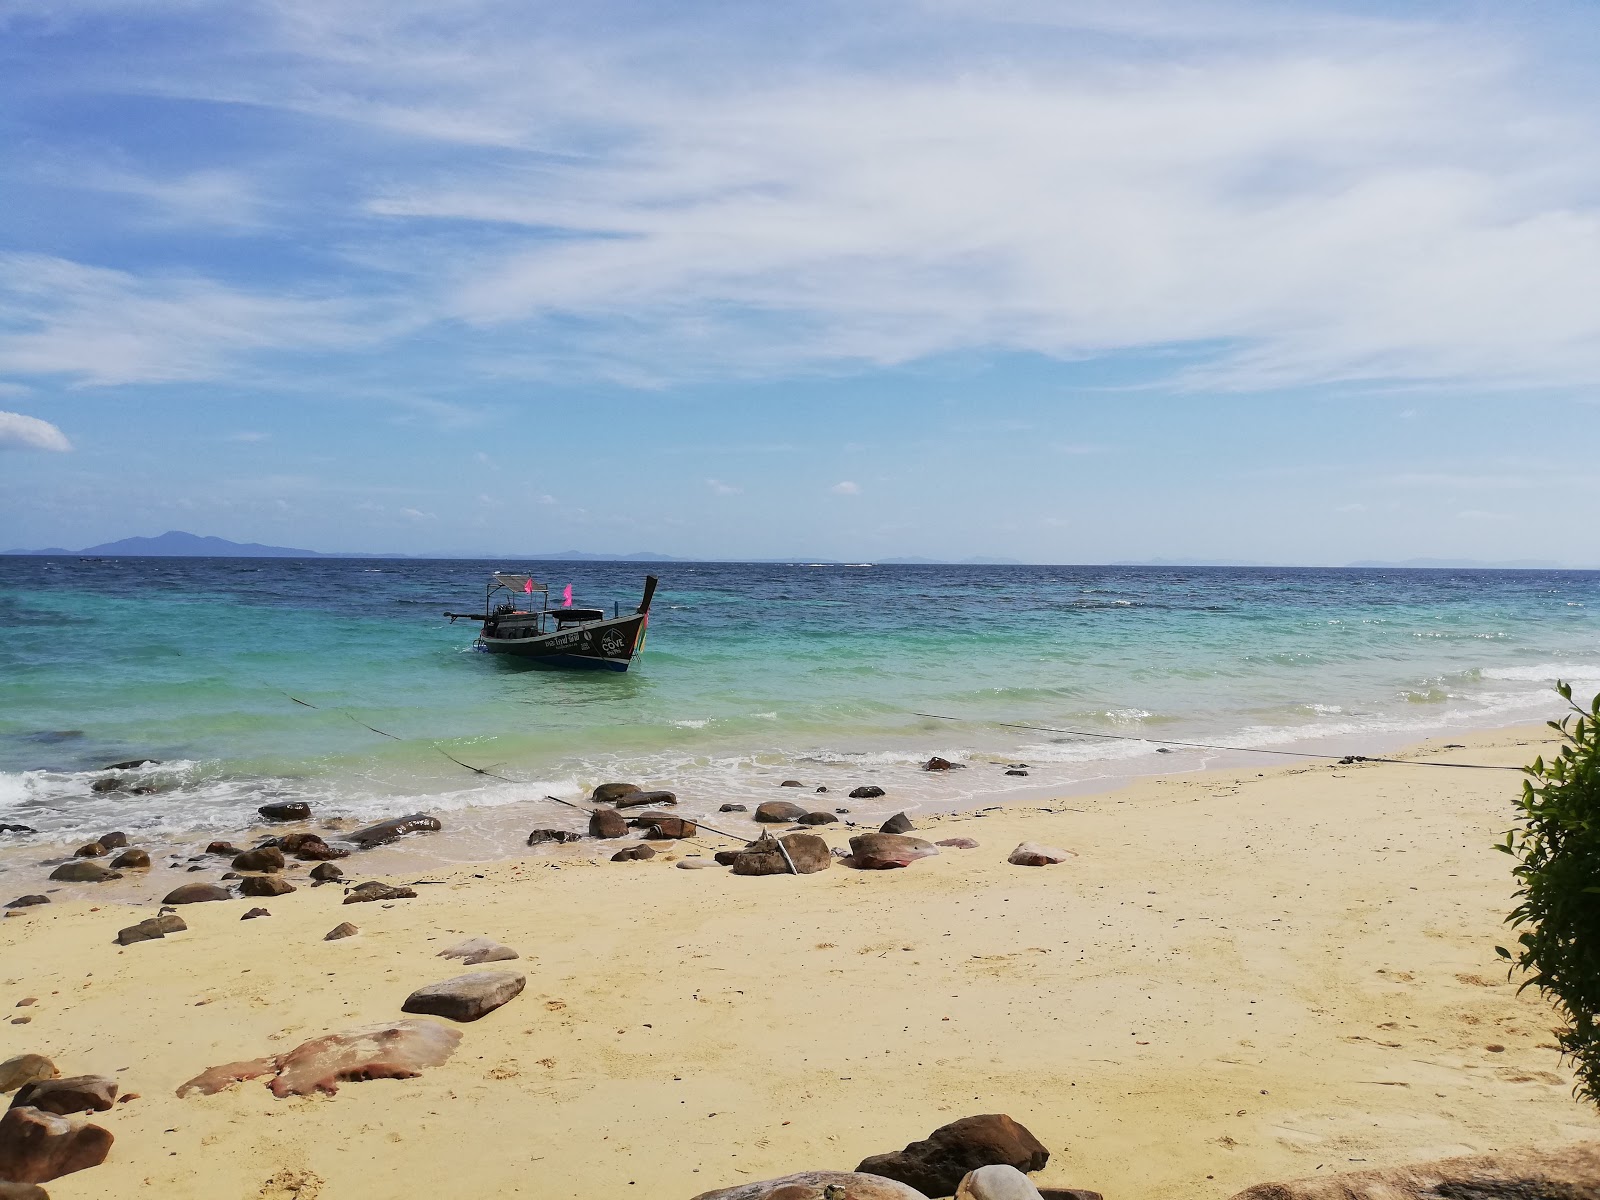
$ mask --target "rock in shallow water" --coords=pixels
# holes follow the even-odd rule
[[[526,844],[530,846],[548,843],[564,844],[581,840],[581,835],[573,831],[550,829],[538,829],[533,831],[528,835]]]
[[[438,819],[425,814],[413,814],[408,816],[386,820],[361,828],[346,836],[361,849],[368,849],[394,841],[410,833],[440,831],[443,827]]]
[[[629,783],[606,783],[595,786],[589,800],[593,803],[614,803],[622,797],[642,791],[638,785]]]
[[[166,895],[162,900],[163,904],[176,905],[229,900],[233,897],[229,889],[217,884],[197,882],[181,886]]]
[[[968,1173],[993,1164],[1007,1164],[1021,1171],[1037,1171],[1047,1164],[1050,1153],[1025,1127],[1004,1114],[988,1114],[960,1119],[937,1129],[927,1138],[910,1144],[900,1151],[871,1156],[860,1163],[856,1170],[900,1180],[929,1197],[951,1196]]]
[[[885,795],[884,789],[875,785],[865,785],[853,789],[848,796],[853,799],[868,799],[879,798]]]
[[[309,805],[303,802],[285,802],[264,805],[258,808],[258,813],[267,821],[289,821],[306,820],[310,818],[311,812]]]
[[[38,894],[29,894],[17,898],[6,905],[6,909],[21,909],[50,903],[50,897]]]
[[[806,815],[808,811],[801,806],[787,801],[769,801],[759,804],[754,814],[754,821],[765,823],[791,823]]]
[[[627,820],[614,809],[607,808],[593,811],[590,816],[589,827],[589,835],[598,839],[609,840],[626,836],[628,829]]]
[[[125,850],[111,861],[110,867],[114,870],[129,869],[150,869],[151,861],[147,852],[142,849],[133,848]]]
[[[273,1074],[269,1086],[277,1098],[319,1092],[336,1093],[340,1082],[386,1078],[407,1079],[447,1060],[459,1045],[462,1033],[429,1020],[400,1020],[361,1027],[313,1039],[280,1056],[225,1064],[211,1068],[181,1085],[176,1094],[181,1098],[194,1094],[211,1095],[237,1082]]]
[[[53,881],[66,882],[90,882],[97,883],[122,878],[119,872],[112,871],[98,863],[86,860],[78,860],[61,865],[51,872],[49,879]]]
[[[618,799],[615,803],[618,809],[659,805],[664,806],[675,806],[677,802],[676,793],[664,790],[654,790],[630,793]]]
[[[77,1118],[58,1115],[25,1106],[10,1108],[0,1119],[0,1178],[19,1183],[42,1183],[104,1162],[114,1139],[107,1130]]]
[[[699,1194],[692,1200],[926,1200],[924,1194],[892,1179],[856,1172],[806,1171],[779,1178],[742,1184]]]
[[[509,972],[478,972],[456,977],[420,988],[408,996],[402,1007],[403,1012],[440,1016],[460,1022],[476,1021],[514,998],[525,988],[525,975]]]

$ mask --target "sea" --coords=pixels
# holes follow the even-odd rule
[[[172,842],[251,827],[259,804],[304,799],[320,816],[358,821],[424,810],[456,829],[479,829],[512,854],[508,827],[582,828],[582,815],[556,801],[581,801],[599,781],[626,781],[676,791],[686,812],[726,823],[719,806],[797,796],[864,821],[898,810],[955,809],[1097,789],[1140,775],[1243,761],[1286,764],[1285,751],[1372,755],[1433,735],[1544,720],[1562,714],[1557,678],[1587,697],[1600,690],[1600,572],[1091,566],[979,566],[402,560],[0,557],[0,821],[35,830],[4,839],[37,851],[123,829],[135,840]],[[527,571],[586,606],[635,608],[647,569],[661,577],[645,648],[627,673],[540,670],[474,649],[477,626],[442,614],[479,611],[493,570]],[[156,760],[122,775],[117,790],[94,791],[109,763]],[[965,769],[926,773],[920,764],[937,754]],[[849,800],[853,788],[882,787],[880,799]]]

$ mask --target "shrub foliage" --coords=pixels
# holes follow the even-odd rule
[[[1582,1098],[1600,1104],[1600,695],[1587,710],[1572,701],[1571,685],[1559,682],[1556,689],[1574,710],[1561,720],[1548,722],[1563,738],[1558,753],[1547,763],[1541,755],[1528,767],[1518,808],[1520,820],[1497,848],[1514,857],[1518,905],[1506,920],[1518,933],[1516,954],[1502,946],[1495,949],[1526,974],[1522,987],[1535,986],[1554,1004],[1566,1027],[1557,1032],[1562,1051],[1574,1064],[1577,1080],[1575,1091]]]

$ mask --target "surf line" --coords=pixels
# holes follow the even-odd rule
[[[955,717],[938,714],[916,712],[911,715],[932,719],[964,723],[991,724],[1004,728],[1056,733],[1072,736],[1213,750],[1286,756],[1334,761],[1341,765],[1364,763],[1380,763],[1447,768],[1501,770],[1523,772],[1523,767],[1492,764],[1473,764],[1403,759],[1373,756],[1325,754],[1311,752],[1219,745],[1148,737],[1046,727],[1028,724],[984,721],[980,719]]]
[[[405,741],[398,736],[365,723],[345,710],[325,710],[318,706],[277,688],[272,688],[296,704],[317,711],[333,711],[375,734],[397,741]],[[526,785],[528,781],[511,778],[465,762],[446,751],[435,742],[430,744],[434,750],[457,765],[475,774],[516,785]],[[695,819],[694,823],[697,829],[703,829],[723,837],[743,843],[750,841],[747,837],[721,830]],[[544,798],[590,815],[600,810],[587,808],[580,804],[547,794]],[[797,873],[786,849],[779,842],[779,847],[792,873]]]

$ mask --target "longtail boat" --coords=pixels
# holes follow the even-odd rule
[[[591,668],[626,671],[633,657],[643,650],[651,603],[659,580],[654,574],[646,577],[642,601],[634,612],[622,614],[617,606],[609,618],[602,608],[572,606],[570,585],[566,590],[566,604],[550,607],[548,586],[526,575],[495,573],[487,586],[484,612],[475,614],[446,612],[452,623],[460,618],[483,623],[475,647],[490,653],[514,655],[534,665],[561,668]],[[539,607],[534,608],[534,597],[539,596]]]

